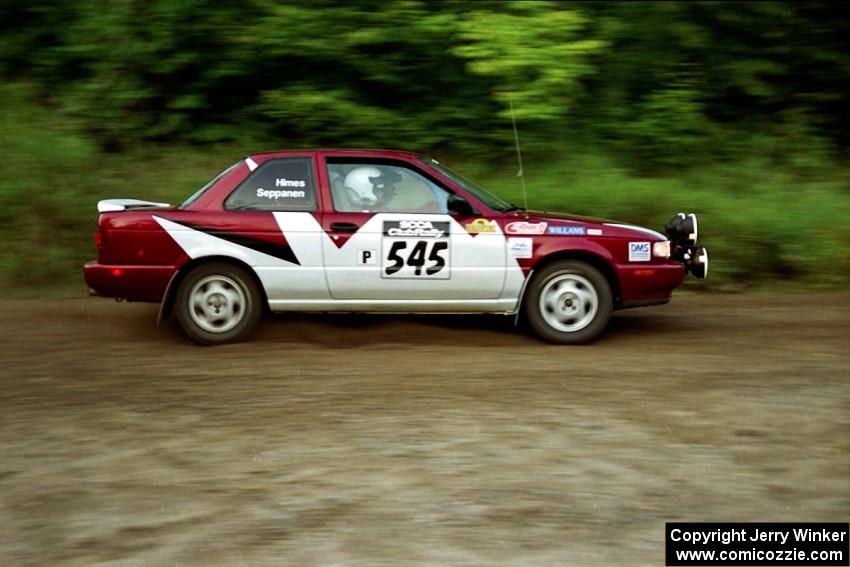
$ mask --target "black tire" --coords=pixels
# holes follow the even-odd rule
[[[545,341],[556,344],[585,344],[599,336],[607,326],[613,307],[613,299],[610,285],[601,272],[591,265],[581,261],[566,260],[553,262],[534,275],[525,292],[522,307],[526,319],[531,328]]]
[[[250,273],[238,266],[222,262],[210,262],[194,268],[183,279],[177,292],[175,308],[177,320],[187,336],[198,343],[206,345],[216,345],[244,340],[254,331],[262,315],[261,295],[254,279]]]

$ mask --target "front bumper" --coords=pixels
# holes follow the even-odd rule
[[[106,265],[93,261],[85,264],[83,268],[84,279],[91,295],[124,299],[135,301],[144,301],[157,302],[161,301],[170,280],[177,269],[173,266],[129,265]]]
[[[620,303],[621,307],[656,304],[663,303],[669,300],[673,290],[681,284],[686,274],[686,268],[682,263],[674,262],[636,265],[632,264],[618,266],[618,274],[620,281]]]

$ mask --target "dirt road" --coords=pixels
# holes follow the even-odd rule
[[[295,316],[270,319],[252,343],[214,348],[192,346],[174,327],[155,327],[156,306],[94,299],[0,302],[0,565],[643,565],[662,566],[664,521],[848,521],[850,507],[850,294],[683,296],[667,306],[616,314],[605,337],[589,347],[553,347],[515,330],[506,318]]]

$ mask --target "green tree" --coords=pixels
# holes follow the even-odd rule
[[[478,10],[471,12],[456,24],[457,36],[463,41],[451,51],[468,61],[467,66],[471,73],[489,78],[494,82],[492,95],[500,104],[502,117],[510,118],[510,101],[514,104],[517,117],[537,121],[549,121],[562,120],[575,105],[575,98],[583,89],[582,79],[596,71],[592,58],[605,48],[606,42],[600,39],[589,38],[586,33],[587,19],[581,12],[548,2],[537,1],[517,3],[495,10]]]

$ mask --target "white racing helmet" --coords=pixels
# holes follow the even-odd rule
[[[399,175],[386,172],[374,166],[361,166],[350,171],[346,176],[344,182],[346,189],[354,193],[360,201],[362,206],[372,206],[378,204],[380,200],[385,203],[391,199],[395,193],[394,183]]]
[[[375,186],[372,179],[377,180],[381,178],[381,171],[373,166],[363,166],[351,170],[346,176],[344,182],[345,187],[354,193],[363,205],[373,205],[377,203],[378,197],[374,190]]]

